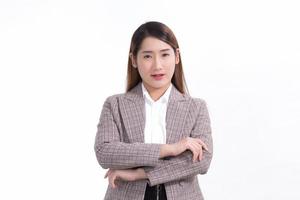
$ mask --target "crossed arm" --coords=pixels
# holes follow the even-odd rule
[[[199,174],[205,174],[208,170],[212,158],[213,150],[213,143],[211,133],[210,120],[206,104],[204,101],[199,102],[200,104],[197,118],[189,137],[201,139],[206,145],[209,151],[203,151],[203,159],[199,161],[193,162],[193,153],[190,151],[185,151],[179,155],[171,157],[167,160],[159,157],[161,157],[162,144],[132,143],[128,143],[120,142],[120,136],[112,114],[111,105],[110,101],[105,101],[101,114],[96,137],[95,146],[94,146],[97,159],[99,163],[103,168],[118,169],[124,169],[139,168],[139,170],[145,173],[147,180],[151,186],[172,181],[181,179]]]

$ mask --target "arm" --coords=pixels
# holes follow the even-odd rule
[[[130,143],[121,142],[120,135],[119,131],[114,119],[113,114],[113,107],[117,106],[117,102],[113,102],[114,99],[110,98],[107,98],[103,106],[101,113],[99,122],[97,126],[97,132],[95,140],[94,148],[98,162],[104,169],[110,168],[113,169],[124,169],[133,168],[141,166],[155,166],[159,162],[160,152],[160,148],[161,144]]]
[[[185,178],[199,174],[204,174],[207,172],[211,162],[213,153],[213,143],[211,134],[211,130],[209,114],[207,108],[205,101],[200,101],[200,104],[197,118],[193,129],[190,136],[194,138],[199,138],[208,146],[209,152],[203,150],[203,158],[201,161],[197,161],[193,163],[193,155],[191,151],[186,151],[179,155],[174,157],[172,157],[168,160],[162,160],[158,162],[156,166],[152,167],[144,167],[150,186],[168,182]]]

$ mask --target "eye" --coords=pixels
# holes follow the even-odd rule
[[[149,55],[145,55],[144,58],[146,59],[152,57]]]
[[[163,54],[163,57],[170,56],[168,55],[170,54],[167,53]]]

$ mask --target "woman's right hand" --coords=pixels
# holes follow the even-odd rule
[[[194,163],[197,159],[202,161],[203,151],[202,147],[203,148],[207,151],[208,151],[208,147],[207,146],[201,139],[197,138],[195,138],[187,137],[183,139],[176,143],[163,145],[161,151],[161,156],[159,157],[175,156],[179,155],[184,152],[184,151],[189,150],[193,153],[193,161]]]

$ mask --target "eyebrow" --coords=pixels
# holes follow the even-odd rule
[[[168,49],[163,49],[159,51],[162,52],[163,52],[171,50],[170,48],[166,48]],[[140,53],[152,53],[154,51],[143,51]]]

